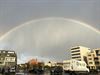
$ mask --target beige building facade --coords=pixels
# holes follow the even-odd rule
[[[96,68],[95,64],[94,59],[96,55],[94,50],[92,50],[92,51],[88,53],[87,58],[87,64],[89,69],[96,69]]]
[[[91,69],[96,69],[100,70],[100,48],[96,49],[93,49],[90,53],[89,52],[87,57],[88,63],[88,67]]]
[[[90,51],[90,48],[85,47],[81,46],[74,46],[76,47],[72,47],[71,50],[71,58],[74,59],[81,61],[86,61],[87,63],[87,55]]]
[[[79,61],[85,61],[86,62],[89,69],[94,70],[100,70],[100,48],[94,49],[92,50],[89,48],[81,46],[74,46],[76,47],[72,47],[71,50],[71,58],[74,59],[78,60]]]

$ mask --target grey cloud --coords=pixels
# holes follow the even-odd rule
[[[99,23],[100,15],[99,16],[100,11],[99,6],[100,8],[100,1],[98,0],[83,0],[85,1],[79,0],[5,0],[7,1],[3,0],[0,0],[0,31],[2,32],[6,32],[14,27],[27,21],[39,18],[50,17],[63,17],[70,18],[82,21],[88,23],[93,26],[99,29],[100,29]]]
[[[78,45],[86,46],[91,48],[95,48],[100,47],[100,41],[99,43],[100,34],[90,28],[86,28],[88,27],[82,25],[68,20],[63,18],[46,18],[44,19],[28,22],[12,30],[5,35],[4,35],[3,39],[1,36],[0,44],[0,48],[5,49],[11,49],[15,50],[18,54],[18,56],[19,60],[21,55],[31,56],[35,57],[36,56],[40,57],[53,59],[61,61],[65,59],[69,59],[70,57],[70,47]]]

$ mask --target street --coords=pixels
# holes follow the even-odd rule
[[[26,73],[17,73],[15,74],[5,74],[6,75],[51,75],[50,73],[38,74]],[[90,74],[87,75],[100,75],[100,73],[96,74],[92,74],[94,73]],[[64,74],[61,75],[69,75],[71,74],[69,74],[64,73]],[[53,75],[60,75],[62,74],[51,74]],[[77,74],[72,74],[72,75],[76,75]],[[82,74],[80,75],[85,75],[86,74]],[[3,74],[1,74],[0,75],[5,75]],[[78,74],[79,75],[81,74]]]
[[[50,73],[45,73],[45,74],[28,74],[28,73],[16,73],[16,75],[51,75]],[[100,73],[99,74],[88,74],[88,75],[100,75]],[[60,74],[53,74],[53,75],[60,75]],[[63,75],[70,75],[70,74],[63,74]],[[85,75],[85,74],[81,74],[81,75]],[[74,75],[74,74],[71,74]],[[80,75],[80,74],[79,74]]]

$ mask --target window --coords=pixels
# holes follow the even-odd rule
[[[72,56],[76,55],[80,55],[80,53],[75,53],[77,54],[72,54]]]
[[[94,64],[91,62],[89,62],[89,64]]]
[[[94,63],[97,65],[99,65],[99,62],[97,61]]]
[[[3,62],[0,62],[0,64],[3,64]]]
[[[12,58],[9,60],[14,61],[15,61],[15,58]]]
[[[89,60],[92,60],[92,58],[89,58]]]
[[[82,58],[79,56],[75,57],[71,57],[74,58]]]
[[[93,54],[93,57],[95,57],[95,54]]]
[[[100,50],[96,50],[96,55],[99,56],[100,56]]]
[[[90,56],[91,56],[91,54],[87,55]]]
[[[73,48],[70,50],[80,49],[80,47],[75,47],[77,48]]]
[[[80,50],[75,50],[77,51],[71,51],[71,53],[78,52],[80,52]]]
[[[8,53],[14,54],[16,52],[12,51],[8,51]]]
[[[95,57],[94,60],[99,60],[99,58],[97,57]]]

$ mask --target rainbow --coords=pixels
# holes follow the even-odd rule
[[[62,19],[61,20],[69,21],[74,23],[79,24],[90,29],[95,32],[99,34],[100,34],[100,31],[97,29],[85,23],[78,21],[77,21],[73,19],[62,18],[56,17],[50,17],[52,18],[48,18],[38,19],[30,21],[27,22],[16,27],[11,30],[2,36],[0,37],[0,41],[6,37],[8,35],[14,31],[26,25],[30,25],[28,24],[36,22],[43,20],[56,19],[60,19],[58,20]]]

